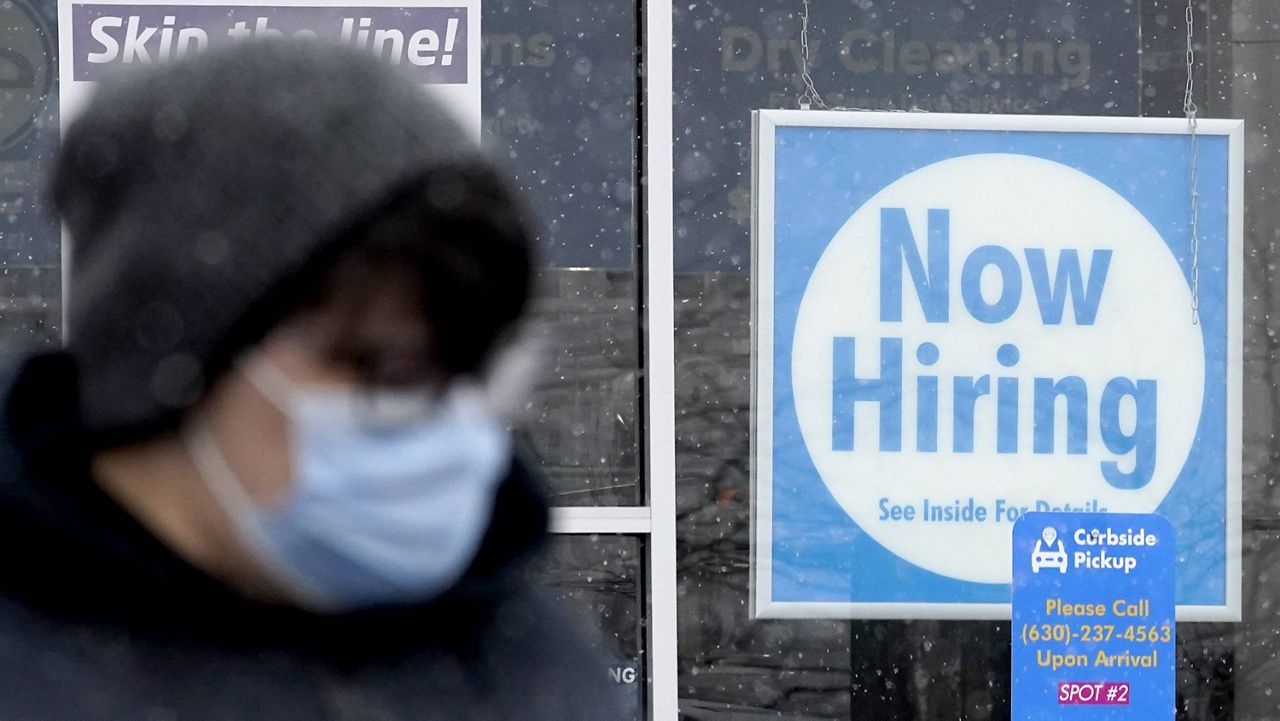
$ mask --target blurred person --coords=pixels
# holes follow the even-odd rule
[[[51,184],[55,205],[71,237],[66,346],[11,363],[0,418],[0,720],[356,719],[616,719],[604,666],[566,617],[531,584],[527,567],[546,534],[547,508],[536,481],[515,456],[500,406],[517,401],[512,347],[531,283],[530,226],[521,204],[495,167],[425,92],[363,54],[318,42],[255,41],[104,84],[66,134]]]

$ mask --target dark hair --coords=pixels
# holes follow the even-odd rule
[[[513,202],[511,191],[488,170],[452,168],[436,170],[392,197],[387,204],[348,231],[335,246],[343,249],[336,258],[314,270],[324,277],[311,276],[317,294],[305,302],[315,302],[325,295],[336,293],[359,300],[362,295],[372,295],[371,279],[398,275],[410,281],[431,331],[433,357],[428,362],[449,377],[477,373],[508,329],[518,320],[525,310],[530,293],[533,262],[522,209]]]

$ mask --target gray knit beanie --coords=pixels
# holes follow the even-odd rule
[[[363,53],[314,41],[251,41],[193,59],[142,71],[103,86],[67,132],[53,178],[53,200],[71,236],[66,349],[78,368],[81,422],[99,444],[148,435],[171,425],[247,344],[252,343],[292,308],[299,279],[333,259],[356,230],[405,194],[439,199],[439,213],[471,213],[515,243],[527,243],[528,225],[518,201],[474,142],[421,88]]]

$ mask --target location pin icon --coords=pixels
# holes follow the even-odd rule
[[[1051,527],[1046,527],[1042,533],[1042,537],[1046,545],[1053,545],[1057,538],[1057,533],[1055,528]]]

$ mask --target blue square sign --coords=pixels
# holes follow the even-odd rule
[[[753,610],[759,617],[1008,618],[1011,576],[1008,561],[1013,523],[1029,512],[1158,513],[1177,531],[1176,602],[1180,620],[1234,620],[1239,616],[1242,321],[1242,123],[1228,120],[1203,121],[1193,142],[1185,119],[1033,117],[777,110],[755,114],[753,497]],[[1200,167],[1194,203],[1190,173]]]
[[[1056,719],[1157,721],[1175,718],[1175,533],[1167,519],[1153,514],[1032,513],[1022,516],[1014,525],[1012,552],[1012,720],[1021,721]]]

